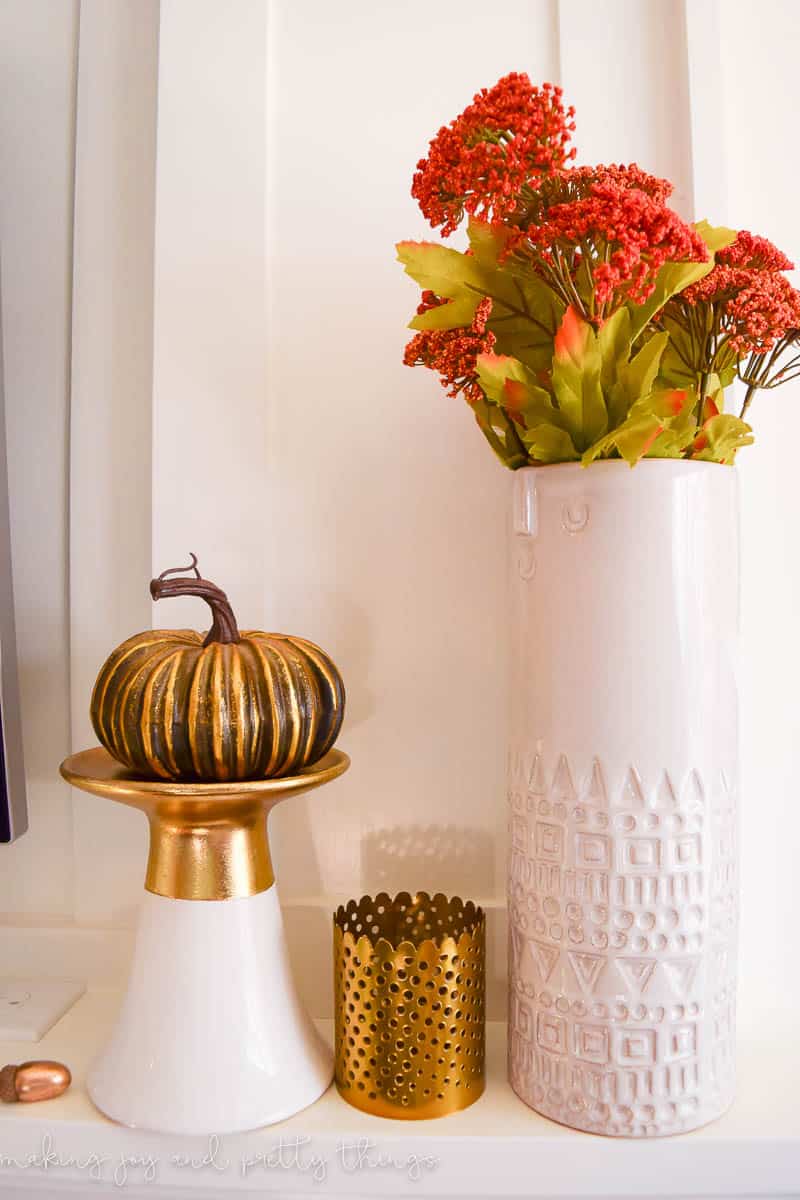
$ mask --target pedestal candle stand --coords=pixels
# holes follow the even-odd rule
[[[102,748],[83,751],[65,760],[60,770],[67,782],[90,793],[141,809],[150,821],[150,848],[134,955],[126,994],[112,1036],[89,1073],[88,1092],[100,1111],[126,1125],[179,1134],[235,1133],[279,1121],[308,1106],[324,1092],[333,1078],[333,1058],[300,1003],[291,974],[269,850],[266,815],[277,802],[333,780],[349,767],[349,757],[337,749],[293,777],[232,783],[182,783],[139,779],[121,766]]]

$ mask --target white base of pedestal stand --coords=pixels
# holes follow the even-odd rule
[[[88,1091],[100,1111],[125,1125],[170,1133],[206,1135],[238,1132],[277,1122],[307,1107],[325,1091],[333,1077],[333,1054],[318,1035],[297,996],[286,949],[276,885],[256,895],[219,901],[171,899],[145,891],[127,992],[112,1036],[88,1075]]]

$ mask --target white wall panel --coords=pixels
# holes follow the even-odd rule
[[[511,480],[482,439],[463,402],[448,399],[431,372],[404,368],[401,358],[419,293],[395,261],[394,242],[406,238],[435,238],[409,195],[414,167],[441,124],[455,117],[478,90],[512,69],[526,70],[534,80],[551,79],[557,70],[554,7],[549,2],[503,4],[502,36],[491,36],[486,5],[475,1],[382,5],[356,0],[340,5],[277,0],[271,5],[269,142],[269,423],[265,469],[269,499],[266,611],[269,625],[304,633],[329,648],[348,683],[348,710],[340,744],[352,754],[353,769],[338,785],[275,812],[282,894],[286,897],[432,886],[487,897],[506,890],[494,835],[505,827],[506,654],[506,501]]]
[[[267,6],[260,0],[239,0],[225,5],[213,0],[162,0],[159,63],[154,313],[153,430],[153,572],[187,563],[190,550],[198,554],[202,571],[228,591],[243,627],[261,627],[264,563],[274,556],[265,541],[266,310],[264,210],[266,146],[265,127]],[[208,628],[210,614],[204,602],[167,600],[154,607],[152,618],[157,626]]]
[[[147,589],[151,559],[153,264],[159,6],[157,0],[107,4],[105,0],[81,0],[77,111],[70,490],[70,583],[72,740],[76,751],[97,742],[89,720],[89,699],[98,670],[111,648],[137,630],[149,628],[151,605]],[[146,847],[146,825],[136,813],[75,790],[74,797],[75,916],[78,921],[103,922],[130,919],[141,885]]]
[[[683,0],[614,0],[610,3],[599,3],[595,0],[558,0],[562,83],[567,99],[575,105],[577,128],[574,138],[578,151],[578,163],[638,163],[642,168],[674,182],[673,206],[686,218],[692,218],[690,130]]]
[[[728,187],[725,138],[720,136],[725,100],[722,58],[723,51],[722,28],[724,17],[721,0],[684,0],[684,21],[686,33],[686,58],[691,147],[693,219],[709,219],[711,224],[726,224],[728,220]]]
[[[29,0],[0,6],[0,172],[3,182],[0,222],[3,284],[3,330],[12,545],[24,744],[30,816],[30,831],[15,844],[0,847],[0,910],[22,919],[41,913],[65,919],[72,911],[71,808],[69,790],[58,777],[58,764],[70,748],[69,689],[68,540],[67,517],[71,267],[75,78],[78,8],[71,0]]]
[[[495,462],[462,403],[447,399],[432,375],[400,364],[416,291],[393,258],[396,239],[433,237],[408,194],[414,165],[438,127],[508,69],[560,81],[577,109],[579,162],[632,161],[674,180],[679,211],[762,231],[797,256],[792,122],[800,14],[796,5],[764,0],[757,24],[780,35],[754,38],[752,6],[741,0],[504,1],[499,36],[483,2],[331,5],[315,0],[83,0],[78,103],[69,607],[67,601],[67,484],[75,5],[49,0],[2,6],[4,327],[15,555],[32,824],[19,845],[0,848],[0,911],[41,928],[36,938],[51,974],[59,948],[95,978],[105,977],[112,933],[87,934],[89,925],[129,922],[141,883],[146,827],[139,816],[76,796],[74,846],[68,794],[55,773],[69,745],[70,705],[75,745],[91,738],[85,712],[96,668],[111,644],[148,623],[204,626],[201,602],[148,603],[149,575],[198,552],[203,569],[229,592],[243,624],[303,633],[329,648],[345,674],[350,702],[341,744],[353,755],[353,771],[330,789],[288,805],[273,817],[281,890],[305,992],[322,1012],[328,996],[329,908],[334,899],[381,887],[434,885],[484,898],[493,905],[494,984],[501,978],[506,697],[506,508],[510,478]],[[754,404],[757,445],[740,458],[743,499],[743,938],[745,1015],[755,1013],[756,982],[768,976],[784,991],[798,982],[779,919],[797,908],[795,762],[800,730],[794,694],[800,656],[793,623],[800,595],[792,538],[798,512],[788,428],[797,386]],[[26,942],[8,934],[10,962],[25,962]],[[52,923],[71,917],[84,929],[54,937]]]
[[[742,492],[742,658],[741,685],[742,809],[742,999],[745,1013],[762,1022],[771,1008],[788,1004],[800,983],[800,965],[787,924],[800,905],[798,776],[800,772],[800,709],[797,698],[800,658],[797,615],[800,610],[800,569],[796,535],[800,505],[797,486],[797,420],[800,386],[796,381],[775,392],[758,394],[749,412],[757,443],[738,457]],[[730,224],[767,236],[800,263],[800,234],[796,203],[798,172],[796,156],[797,64],[800,54],[800,6],[767,0],[759,4],[757,20],[751,3],[728,0],[721,6],[723,97],[717,135],[724,142]],[[794,272],[795,286],[800,285],[800,272]]]

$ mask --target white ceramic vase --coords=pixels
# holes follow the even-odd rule
[[[735,675],[738,615],[738,519],[736,470],[710,463],[645,459],[633,471],[622,461],[522,469],[515,474],[513,507],[511,752],[509,762],[510,1080],[517,1095],[540,1113],[577,1129],[618,1136],[658,1136],[691,1130],[720,1116],[733,1100],[737,920],[737,705]]]

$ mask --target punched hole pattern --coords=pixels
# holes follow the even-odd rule
[[[384,893],[340,906],[334,917],[334,966],[337,1087],[350,1102],[367,1109],[398,1108],[398,1115],[413,1116],[418,1109],[431,1116],[465,1107],[480,1095],[484,1086],[485,1024],[485,916],[476,905],[440,895],[402,893],[393,898]]]

